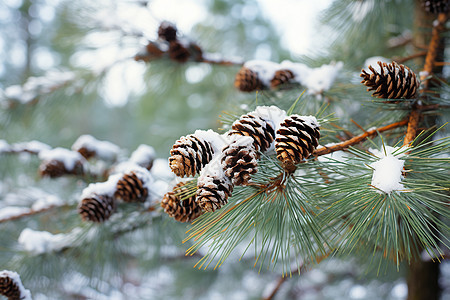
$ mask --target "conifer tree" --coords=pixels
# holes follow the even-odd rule
[[[159,20],[154,16],[152,1],[104,5],[87,1],[59,3],[24,1],[19,8],[6,3],[4,15],[21,14],[21,26],[28,31],[24,44],[27,59],[21,69],[2,61],[0,101],[0,239],[0,295],[10,299],[150,299],[207,299],[215,297],[261,299],[298,299],[308,294],[302,281],[314,270],[327,274],[326,268],[347,263],[346,272],[360,273],[365,281],[385,288],[364,288],[363,294],[353,287],[329,276],[313,286],[325,299],[372,296],[376,298],[439,299],[450,296],[450,283],[444,277],[450,251],[450,164],[448,58],[448,1],[390,0],[356,0],[334,1],[321,15],[320,33],[310,54],[298,57],[281,48],[278,34],[258,10],[258,2],[216,0],[204,5],[212,17],[196,24],[189,33],[181,31],[176,20]],[[0,31],[3,40],[14,41],[13,28]],[[139,27],[139,15],[152,19],[152,26]],[[270,55],[261,60],[261,50],[270,47]],[[397,291],[407,286],[407,295]],[[114,40],[114,52],[108,49]]]

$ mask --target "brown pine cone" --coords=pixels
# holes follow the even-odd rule
[[[8,298],[8,300],[20,300],[22,295],[21,294],[20,289],[18,285],[7,273],[8,272],[1,272],[0,275],[0,295],[2,295]]]
[[[297,115],[291,115],[282,122],[280,128],[277,132],[277,136],[275,146],[277,157],[287,168],[298,163],[305,158],[308,158],[318,145],[318,141],[320,137],[319,127],[315,118],[310,116],[306,117]]]
[[[184,63],[188,61],[190,57],[190,53],[188,49],[181,43],[177,40],[175,40],[170,42],[169,47],[169,58],[180,63]]]
[[[113,197],[106,195],[93,194],[81,200],[80,205],[79,203],[78,211],[84,221],[90,221],[94,222],[101,223],[109,219],[113,213],[116,207],[115,201]]]
[[[236,75],[234,85],[236,88],[243,92],[250,92],[263,89],[263,84],[259,78],[258,79],[258,74],[250,69],[244,66],[243,66]]]
[[[377,98],[398,99],[404,98],[407,99],[411,99],[416,97],[419,86],[419,82],[415,73],[406,66],[393,62],[389,64],[378,61],[380,71],[376,70],[371,66],[368,67],[372,74],[370,74],[363,69],[359,77],[363,77],[362,83],[368,87],[367,91],[374,91],[372,95]]]
[[[232,193],[233,189],[233,185],[230,180],[223,174],[204,174],[198,178],[196,200],[200,207],[204,210],[208,212],[212,212],[220,208],[228,202],[228,197],[230,197]]]
[[[131,171],[124,174],[121,179],[117,182],[116,189],[114,195],[116,199],[121,200],[125,202],[145,202],[149,194],[149,192],[146,186],[147,179],[144,173],[135,171]]]
[[[165,21],[164,21],[159,25],[158,32],[158,37],[168,42],[175,41],[177,38],[177,29],[175,25],[169,22]]]
[[[202,210],[197,203],[195,194],[188,197],[189,191],[186,187],[184,182],[180,182],[175,186],[173,190],[165,194],[161,202],[161,206],[168,215],[172,217],[177,221],[182,222],[190,222],[192,221],[202,214]]]
[[[194,134],[189,134],[191,135],[181,137],[173,146],[170,152],[169,163],[171,169],[178,177],[193,176],[198,173],[205,165],[211,161],[214,153],[211,143]]]
[[[248,136],[252,137],[254,141],[254,145],[255,149],[263,152],[269,149],[275,137],[275,132],[273,126],[268,122],[267,122],[256,114],[249,113],[240,117],[240,119],[236,121],[232,124],[232,130],[227,134],[232,135],[237,135]]]
[[[287,69],[283,69],[275,72],[274,76],[270,83],[271,83],[271,88],[275,88],[288,82],[295,77],[295,76],[292,71],[291,71]]]
[[[232,142],[223,149],[223,155],[221,161],[225,175],[232,180],[233,185],[247,185],[252,175],[257,172],[257,164],[258,154],[253,145],[253,138],[242,136]]]

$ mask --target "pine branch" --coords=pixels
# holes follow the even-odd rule
[[[410,60],[420,57],[425,56],[427,55],[427,51],[421,51],[414,54],[410,55],[406,57],[398,58],[394,58],[394,62],[395,61],[399,63],[403,63]]]
[[[370,137],[375,136],[382,132],[394,129],[408,124],[409,120],[407,119],[401,121],[367,131],[360,135],[354,137],[346,141],[330,146],[325,146],[321,148],[316,149],[316,150],[312,155],[317,157],[323,155],[331,153],[337,151],[342,150],[362,142],[366,139]]]

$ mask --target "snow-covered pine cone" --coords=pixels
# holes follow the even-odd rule
[[[434,14],[443,13],[447,12],[449,7],[449,0],[424,0],[422,4],[426,11]]]
[[[39,174],[44,177],[47,176],[52,178],[70,174],[71,175],[80,175],[84,174],[86,161],[82,155],[76,151],[72,151],[68,149],[62,148],[57,147],[57,148],[46,150],[40,151],[38,156],[41,160],[41,163],[39,167]]]
[[[158,30],[158,37],[168,42],[169,42],[173,41],[177,39],[177,29],[175,25],[167,21],[164,21],[160,23]]]
[[[233,189],[233,185],[230,179],[224,174],[222,169],[217,169],[216,172],[204,172],[198,179],[197,184],[197,188],[196,200],[200,207],[204,210],[208,212],[212,212],[220,208],[228,202],[228,197],[230,197],[232,193]],[[220,168],[222,166],[218,165],[214,167]]]
[[[21,298],[20,288],[19,287],[13,279],[5,274],[6,275],[2,276],[4,274],[0,274],[0,295],[2,295],[8,298],[8,300],[20,300]]]
[[[367,91],[374,91],[372,95],[377,98],[398,99],[404,98],[409,99],[415,98],[419,87],[419,81],[417,78],[415,73],[406,66],[393,62],[389,64],[378,61],[379,70],[377,70],[371,66],[368,67],[372,74],[370,74],[363,69],[359,77],[363,77],[362,83],[368,87]]]
[[[249,136],[253,138],[254,142],[253,144],[256,150],[263,152],[269,149],[275,137],[275,131],[272,125],[268,122],[263,119],[255,113],[250,113],[240,117],[240,119],[235,121],[232,125],[232,130],[227,134],[234,135]]]
[[[234,84],[237,89],[244,92],[251,92],[256,90],[260,90],[263,88],[263,84],[261,80],[259,78],[257,73],[248,68],[244,66],[243,66],[236,75]]]
[[[214,152],[213,148],[210,142],[195,134],[190,134],[177,140],[170,151],[169,164],[172,171],[179,177],[192,176],[200,172],[203,167],[210,162],[213,156]]]
[[[223,150],[221,161],[225,175],[232,180],[233,185],[247,185],[252,175],[257,172],[257,164],[258,154],[253,145],[253,140],[251,137],[243,136],[239,136],[227,146]]]
[[[169,47],[169,58],[173,60],[180,63],[184,63],[188,61],[190,57],[190,53],[188,49],[179,41],[178,40],[174,40],[170,42]]]
[[[149,174],[142,172],[134,171],[130,171],[122,175],[122,179],[119,179],[116,186],[116,190],[114,194],[115,198],[116,198],[125,202],[145,202],[149,194],[148,188],[145,186],[149,179]],[[148,170],[142,169],[146,172]]]
[[[295,77],[294,73],[291,71],[287,69],[283,69],[281,70],[277,70],[274,75],[270,82],[271,86],[271,88],[275,88],[283,84],[287,83],[292,79]]]
[[[113,213],[115,209],[116,205],[114,198],[108,195],[93,194],[81,200],[80,205],[79,203],[78,211],[84,221],[90,221],[94,222],[101,223],[109,219]]]
[[[183,182],[180,182],[174,187],[172,191],[167,192],[164,196],[161,202],[161,206],[168,215],[173,218],[177,221],[182,222],[188,222],[192,221],[202,214],[202,210],[197,203],[195,194],[185,198],[187,193],[189,192],[185,185],[187,185]]]
[[[291,115],[281,122],[280,127],[277,131],[277,135],[275,145],[275,149],[277,154],[277,158],[286,166],[291,166],[297,164],[302,160],[309,157],[311,155],[318,145],[318,141],[320,137],[319,126],[315,117],[307,116]]]

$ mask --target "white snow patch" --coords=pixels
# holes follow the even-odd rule
[[[308,94],[319,94],[330,89],[343,66],[343,62],[332,62],[329,64],[325,64],[317,68],[310,68],[304,64],[291,62],[286,60],[281,63],[280,65],[282,69],[288,69],[292,71],[295,75],[294,80],[304,86],[308,89]]]
[[[138,147],[131,155],[129,161],[138,165],[144,167],[148,166],[155,158],[156,154],[154,148],[145,144],[142,144],[138,146]]]
[[[46,150],[50,150],[52,147],[46,144],[39,141],[33,140],[32,141],[20,143],[13,144],[12,146],[13,150],[25,150],[36,153],[40,153],[42,151]]]
[[[111,175],[109,176],[107,181],[103,182],[92,183],[87,186],[82,192],[81,196],[81,200],[87,198],[91,197],[94,195],[101,195],[110,196],[112,197],[116,190],[116,186],[118,181],[122,178],[123,173],[119,173],[117,174]]]
[[[389,193],[393,191],[399,191],[404,189],[404,186],[400,183],[403,178],[402,173],[405,161],[398,158],[405,156],[396,147],[385,146],[385,151],[380,151],[376,149],[369,149],[370,152],[380,159],[370,164],[370,167],[374,169],[372,179],[372,186],[376,187],[378,193]],[[393,154],[394,152],[398,152],[398,154]]]
[[[153,166],[150,172],[155,178],[168,178],[166,179],[174,178],[175,176],[171,170],[169,166],[169,164],[168,159],[158,158],[160,159],[155,159]]]
[[[30,209],[26,207],[10,206],[8,206],[1,209],[0,210],[0,221],[1,221],[18,216],[30,212]]]
[[[44,150],[40,152],[39,153],[39,157],[41,160],[48,161],[55,160],[63,162],[65,166],[66,170],[70,171],[73,170],[77,162],[81,162],[81,163],[85,162],[85,160],[81,154],[75,151],[73,151],[63,148],[58,147],[50,150]]]
[[[47,196],[38,199],[32,206],[32,210],[40,210],[48,208],[54,206],[62,206],[64,203],[61,198],[58,197],[54,195],[45,195]]]
[[[221,135],[217,133],[210,129],[206,131],[204,130],[195,130],[194,135],[205,140],[206,141],[210,143],[213,148],[214,152],[215,153],[219,152],[227,143],[228,145],[228,140],[226,135]]]
[[[265,120],[267,122],[271,123],[276,133],[280,126],[280,124],[287,116],[287,115],[285,111],[275,106],[258,106],[254,111],[250,113],[258,116]]]
[[[10,146],[5,140],[1,139],[0,142],[0,153],[2,152],[6,152],[10,151]]]
[[[326,91],[330,89],[343,66],[343,62],[338,62],[334,64],[325,65],[325,64],[318,68],[313,68],[310,73],[308,77],[302,80],[301,84],[307,87],[309,94],[320,94],[324,91]]]
[[[81,229],[77,228],[73,229],[70,233],[66,234],[53,234],[49,232],[45,231],[36,231],[29,228],[25,228],[19,236],[18,241],[21,246],[27,251],[35,254],[39,254],[48,253],[54,251],[58,251],[71,244],[73,240],[73,237],[77,235]]]
[[[115,161],[121,149],[116,145],[108,141],[101,141],[90,135],[81,135],[75,142],[72,146],[72,150],[76,151],[82,148],[86,148],[89,151],[95,152],[96,156],[101,159],[111,161]]]
[[[250,60],[245,63],[244,66],[248,68],[254,72],[257,73],[258,77],[265,86],[270,86],[270,82],[273,78],[275,74],[276,71],[280,69],[280,64],[274,62],[263,60]]]
[[[373,56],[375,57],[370,57],[365,60],[363,67],[363,69],[367,71],[369,66],[371,66],[375,69],[379,71],[379,68],[378,61],[380,61],[384,63],[392,63],[392,60],[389,59],[381,56]]]
[[[19,274],[15,272],[6,270],[4,270],[0,272],[0,278],[7,278],[9,277],[16,285],[19,289],[20,293],[20,299],[23,300],[32,300],[31,293],[28,289],[25,289],[20,278]]]

